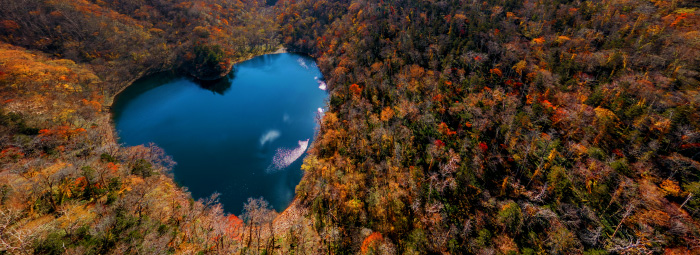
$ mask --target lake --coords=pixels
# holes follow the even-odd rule
[[[207,197],[216,192],[221,194],[219,199],[227,212],[240,214],[248,197],[263,197],[278,211],[284,210],[295,197],[295,188],[302,176],[300,168],[306,149],[313,139],[318,127],[317,119],[324,109],[327,95],[321,73],[312,58],[297,54],[285,53],[260,56],[235,65],[233,71],[224,79],[214,82],[201,83],[183,75],[171,73],[161,73],[137,81],[117,96],[112,107],[113,118],[121,143],[130,146],[153,143],[164,149],[177,163],[173,170],[175,181],[188,188],[195,199]]]

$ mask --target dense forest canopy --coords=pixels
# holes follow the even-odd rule
[[[320,135],[304,165],[306,175],[296,193],[310,209],[319,232],[337,245],[335,252],[357,252],[372,235],[362,232],[368,229],[380,234],[378,250],[402,253],[540,253],[611,252],[615,253],[678,252],[697,249],[697,226],[698,148],[700,55],[697,12],[699,5],[692,1],[299,1],[279,5],[280,36],[289,47],[315,54],[331,89],[330,112],[324,118]]]
[[[700,250],[700,4],[690,0],[515,1],[295,0],[266,1],[180,0],[107,1],[67,0],[0,0],[0,249],[12,254],[143,253],[190,253],[475,254],[688,254]],[[275,213],[263,199],[250,199],[241,218],[223,213],[215,197],[196,201],[168,175],[173,162],[156,146],[119,147],[107,111],[114,95],[137,78],[159,70],[180,69],[201,79],[214,79],[228,72],[234,62],[274,50],[281,46],[315,56],[327,82],[331,97],[317,137],[305,158],[296,200],[285,212]]]

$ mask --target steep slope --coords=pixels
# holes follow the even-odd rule
[[[278,4],[282,38],[289,48],[305,51],[316,56],[330,88],[330,111],[324,116],[321,131],[304,164],[305,175],[296,192],[311,212],[316,228],[332,252],[343,253],[371,252],[409,254],[440,253],[631,253],[690,252],[700,245],[698,222],[700,176],[699,171],[700,44],[698,3],[690,1],[415,1],[389,0],[381,1],[286,1]]]
[[[146,72],[181,67],[200,78],[208,79],[217,77],[229,71],[233,62],[277,48],[275,25],[267,16],[264,5],[255,1],[248,2],[215,0],[191,1],[154,0],[150,1],[99,1],[77,0],[63,1],[1,0],[0,5],[0,39],[13,44],[51,53],[58,57],[71,59],[78,62],[89,63],[99,76],[105,78],[115,91]]]
[[[633,0],[574,1],[494,1],[316,0],[277,1],[275,22],[262,1],[175,1],[0,0],[0,87],[0,250],[13,254],[254,253],[366,254],[499,253],[593,254],[694,253],[700,248],[698,217],[700,206],[700,115],[700,39],[700,6],[693,1]],[[224,214],[214,198],[195,201],[167,175],[171,161],[155,146],[120,147],[116,143],[106,109],[115,93],[135,79],[153,71],[180,68],[202,78],[215,78],[236,61],[277,48],[277,32],[287,48],[315,55],[327,81],[330,95],[329,108],[303,167],[305,174],[292,207],[278,215],[263,200],[251,199],[242,218]]]
[[[0,253],[21,254],[145,254],[215,252],[232,253],[240,250],[243,224],[236,216],[224,214],[215,197],[195,202],[185,188],[176,185],[169,174],[173,161],[154,145],[122,147],[116,141],[108,109],[115,94],[136,79],[150,72],[181,68],[199,76],[205,71],[215,76],[228,71],[231,63],[277,48],[274,23],[267,19],[262,3],[252,2],[244,4],[237,1],[85,1],[30,1],[0,0],[0,44]]]

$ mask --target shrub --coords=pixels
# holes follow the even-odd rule
[[[62,230],[58,232],[54,232],[49,234],[44,240],[38,241],[34,248],[34,253],[37,254],[55,255],[59,255],[64,253],[64,249],[63,247],[66,240],[64,240],[65,234]]]
[[[509,233],[516,234],[518,233],[522,224],[522,213],[521,209],[517,203],[511,201],[502,207],[498,214],[498,221]]]
[[[117,163],[118,161],[117,159],[110,155],[106,153],[104,153],[100,155],[100,159],[104,162],[108,162]]]
[[[139,160],[135,162],[131,172],[132,174],[141,176],[144,178],[150,177],[153,173],[152,166],[152,164],[143,159],[139,159]]]
[[[568,177],[565,169],[559,166],[554,166],[550,171],[547,178],[553,189],[554,195],[557,201],[560,201],[564,198],[572,198],[571,182]]]
[[[612,168],[617,172],[624,175],[629,176],[632,174],[631,170],[626,159],[619,159],[615,161],[614,160],[611,164],[610,162],[611,169]]]

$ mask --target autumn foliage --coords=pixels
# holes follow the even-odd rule
[[[378,247],[381,242],[382,242],[383,238],[381,233],[377,232],[374,232],[368,236],[363,240],[362,245],[360,249],[360,253],[363,254],[367,254],[371,251],[377,252]]]
[[[231,253],[241,247],[243,223],[234,216],[226,213],[214,198],[194,200],[186,189],[174,183],[170,171],[174,161],[155,145],[123,147],[117,143],[108,108],[116,93],[134,80],[152,72],[184,67],[185,57],[198,42],[217,45],[222,49],[221,58],[199,59],[207,65],[212,63],[223,72],[235,61],[276,49],[277,44],[272,23],[261,10],[263,4],[222,1],[150,1],[146,4],[126,1],[30,1],[0,1],[0,252],[10,254],[119,254],[142,253]],[[199,26],[205,31],[190,29]]]
[[[357,84],[352,84],[350,87],[350,92],[355,95],[357,96],[361,95],[362,91],[362,88]]]
[[[228,254],[343,254],[364,253],[403,254],[692,254],[700,242],[700,134],[700,76],[700,8],[694,0],[616,1],[411,1],[309,0],[279,1],[272,7],[261,1],[103,1],[69,0],[60,1],[0,0],[0,230],[0,250],[12,254],[127,254],[131,253]],[[117,144],[107,110],[116,92],[135,79],[156,71],[178,69],[204,78],[221,76],[238,60],[275,50],[281,42],[288,50],[313,55],[329,86],[328,112],[320,119],[318,134],[301,166],[305,174],[297,187],[293,208],[277,216],[262,199],[252,199],[241,218],[225,213],[215,196],[195,201],[185,189],[174,183],[168,172],[173,162],[155,145],[124,147]]]
[[[700,177],[697,173],[700,132],[698,94],[700,57],[698,5],[691,1],[486,1],[316,1],[303,0],[278,4],[280,32],[287,47],[314,55],[329,84],[336,84],[330,92],[330,112],[335,118],[332,125],[323,125],[304,165],[305,175],[297,190],[300,199],[308,205],[321,230],[344,233],[334,243],[334,252],[368,252],[363,232],[370,228],[382,235],[384,252],[403,254],[541,253],[546,254],[623,254],[658,253],[699,243],[700,233],[697,228],[700,212],[700,189]],[[396,113],[388,119],[388,107]]]

